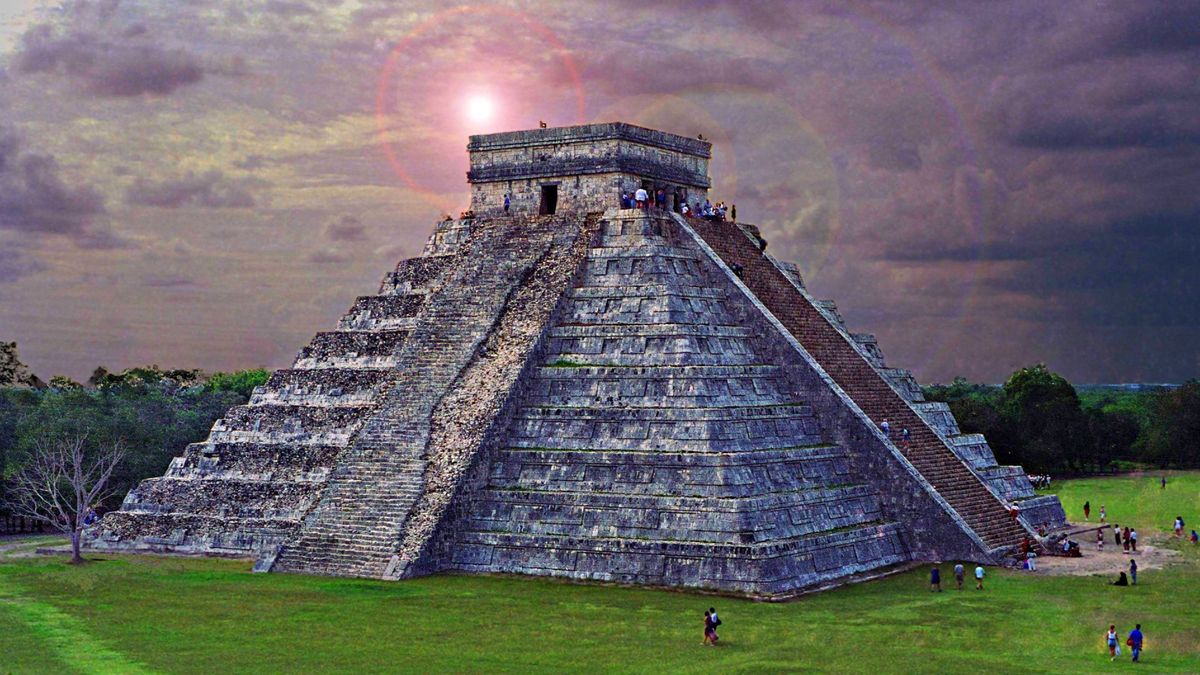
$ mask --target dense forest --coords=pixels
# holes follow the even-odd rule
[[[964,433],[984,433],[1000,464],[1020,464],[1032,473],[1072,474],[1120,470],[1142,466],[1165,468],[1200,468],[1200,381],[1192,380],[1180,386],[1142,387],[1135,389],[1108,387],[1076,387],[1041,364],[1015,371],[1002,386],[975,384],[958,377],[952,384],[926,387],[924,391],[927,400],[948,402]]]
[[[1031,473],[1072,474],[1129,469],[1138,466],[1200,468],[1200,382],[1194,380],[1177,387],[1129,389],[1093,387],[1076,388],[1041,364],[1015,372],[1002,386],[970,383],[960,378],[948,385],[933,385],[924,389],[927,400],[948,402],[964,433],[984,433],[1001,464],[1021,464]],[[5,479],[24,464],[38,439],[84,434],[90,447],[100,449],[121,441],[127,452],[112,480],[116,496],[106,508],[116,508],[122,495],[144,478],[162,474],[173,457],[180,455],[188,443],[204,440],[212,424],[231,406],[246,403],[254,387],[266,382],[269,373],[261,369],[207,375],[197,370],[165,370],[155,366],[128,369],[115,374],[99,367],[85,384],[59,376],[45,382],[30,373],[18,358],[15,343],[0,343],[0,515],[3,511]]]

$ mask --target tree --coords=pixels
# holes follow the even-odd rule
[[[23,362],[18,357],[16,342],[0,342],[0,387],[7,387],[22,386],[37,387],[44,386],[40,379],[31,373]]]
[[[85,433],[70,436],[44,437],[37,439],[29,459],[12,477],[7,499],[14,512],[46,523],[70,538],[72,546],[72,565],[84,562],[80,550],[81,535],[84,528],[92,523],[95,516],[93,506],[112,494],[107,487],[112,473],[124,458],[125,448],[120,441],[99,449],[89,459]]]
[[[1078,397],[1073,386],[1061,376],[1051,371],[1043,363],[1014,372],[1004,385],[1001,412],[1019,439],[1022,450],[1022,463],[1032,470],[1046,470],[1057,467],[1079,470],[1090,461],[1091,439]]]
[[[1157,393],[1150,406],[1149,422],[1146,430],[1144,446],[1147,459],[1162,467],[1173,465],[1181,467],[1200,467],[1200,381],[1192,380],[1177,388]]]
[[[249,369],[227,373],[214,373],[208,380],[206,384],[207,389],[214,392],[227,391],[235,392],[246,398],[250,397],[255,387],[263,385],[270,378],[270,373],[264,369]]]

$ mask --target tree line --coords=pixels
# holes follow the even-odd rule
[[[949,385],[938,384],[923,388],[926,400],[947,402],[964,433],[984,433],[1000,465],[1020,465],[1032,473],[1081,473],[1119,470],[1144,466],[1163,468],[1200,468],[1200,381],[1192,380],[1178,387],[1144,387],[1136,390],[1096,387],[1076,387],[1041,363],[1015,372],[1000,386],[972,383],[958,377]]]

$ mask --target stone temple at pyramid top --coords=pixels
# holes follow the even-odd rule
[[[639,187],[652,194],[663,188],[669,207],[704,200],[711,183],[707,170],[712,147],[710,142],[619,122],[547,128],[471,136],[467,147],[470,157],[471,211],[482,216],[504,214],[504,197],[508,195],[510,215],[546,215],[564,211],[601,211],[619,205],[622,192],[633,194]]]

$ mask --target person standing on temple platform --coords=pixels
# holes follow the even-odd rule
[[[510,207],[510,196],[506,193],[503,199],[503,209],[506,215],[509,213]]]
[[[635,192],[636,207],[640,209],[644,209],[648,208],[648,199],[649,199],[647,191],[643,188],[639,187]]]
[[[730,222],[736,222],[737,218],[736,204],[733,204],[730,209]],[[1165,485],[1165,478],[1164,480],[1164,487]]]
[[[655,204],[657,208],[661,209],[665,209],[666,205],[666,197],[665,190],[661,187],[656,190],[655,197]]]

